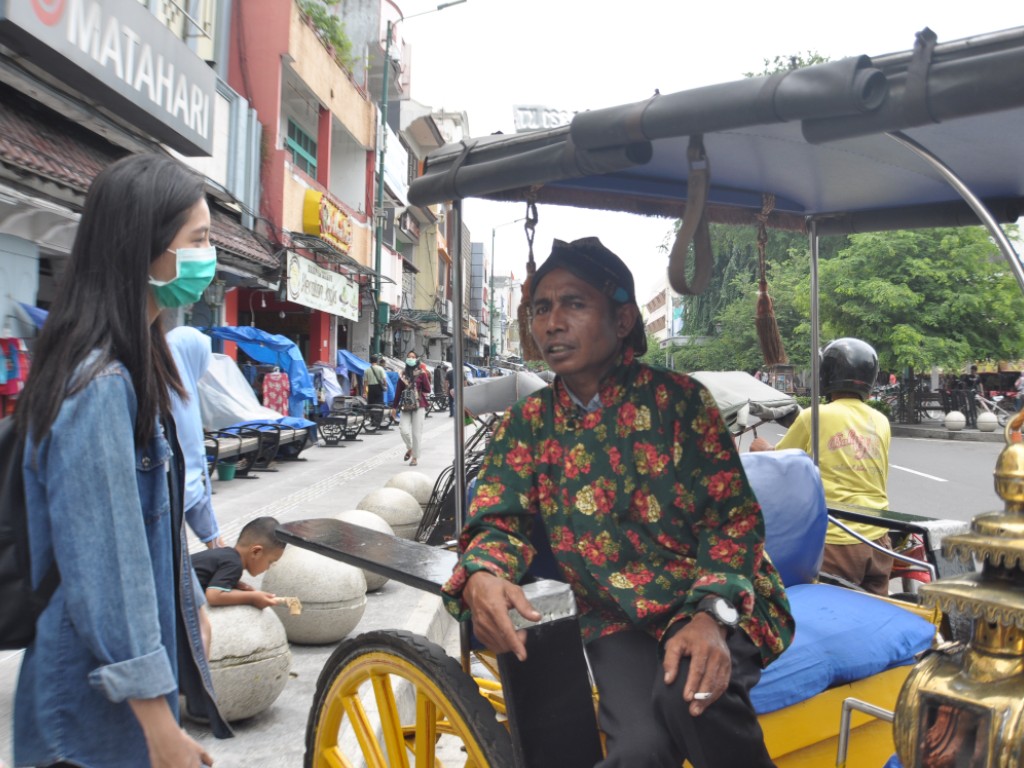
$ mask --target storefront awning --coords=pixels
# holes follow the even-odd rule
[[[287,234],[290,239],[293,248],[305,250],[312,254],[316,263],[320,266],[331,264],[342,267],[343,273],[351,277],[355,275],[371,278],[377,275],[375,270],[367,266],[363,265],[351,256],[338,250],[325,240],[314,235],[288,231]],[[395,284],[394,280],[387,276],[381,274],[380,279],[384,282]],[[356,280],[361,283],[365,280]]]
[[[431,310],[423,310],[403,309],[391,316],[392,323],[398,323],[403,321],[419,325],[434,322],[439,323],[447,321],[441,315]]]
[[[21,172],[27,171],[45,181],[71,191],[73,195],[58,195],[66,199],[83,195],[100,170],[123,155],[123,151],[100,139],[89,131],[79,127],[8,86],[0,85],[0,164]]]
[[[124,151],[108,143],[15,91],[0,84],[0,165],[10,168],[21,177],[28,173],[38,177],[40,183],[27,185],[38,187],[53,185],[69,190],[71,194],[54,193],[58,197],[81,202],[93,179],[102,169],[124,155]],[[280,261],[270,246],[241,224],[232,214],[212,204],[211,209],[211,241],[222,251],[237,258],[236,270],[250,273],[254,278],[280,268]]]
[[[215,206],[211,206],[211,241],[220,250],[225,250],[267,270],[278,270],[281,266],[280,257],[274,253],[272,248],[230,215]]]

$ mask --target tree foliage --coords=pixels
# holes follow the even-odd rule
[[[852,335],[869,341],[878,350],[882,369],[910,368],[921,371],[935,364],[955,370],[971,359],[1009,359],[1019,356],[1024,344],[1020,321],[1024,309],[1024,297],[986,232],[978,227],[863,234],[851,237],[849,247],[821,265],[821,314],[824,338]]]
[[[334,56],[338,63],[350,72],[354,63],[351,41],[347,35],[344,24],[334,10],[339,5],[341,0],[298,0],[299,9],[308,17],[321,40],[333,49]]]
[[[983,228],[974,227],[875,233],[823,240],[821,249],[819,300],[822,344],[842,336],[853,336],[871,343],[879,353],[882,370],[928,370],[933,364],[955,370],[974,359],[1016,359],[1024,350],[1024,297]],[[714,307],[710,324],[691,344],[668,351],[678,370],[755,370],[763,365],[755,330],[757,279],[752,267],[736,269],[728,285],[718,287],[719,297],[688,297],[687,318],[695,302]],[[770,258],[769,287],[780,332],[792,363],[799,369],[810,368],[810,300],[809,251],[780,233],[770,233],[770,239],[788,240],[790,248]],[[717,256],[715,273],[723,272]]]
[[[772,59],[765,58],[763,70],[758,73],[744,73],[744,77],[768,76],[780,72],[827,62],[829,59],[814,51],[809,50],[804,53],[786,56],[776,56]]]

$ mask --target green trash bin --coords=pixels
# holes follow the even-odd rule
[[[219,480],[224,481],[234,480],[237,467],[235,463],[227,462],[219,462],[217,465],[217,472]]]

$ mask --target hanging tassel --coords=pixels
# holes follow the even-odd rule
[[[530,298],[535,268],[535,263],[531,259],[526,266],[528,275],[522,286],[522,294],[517,313],[519,323],[522,354],[523,359],[527,361],[538,361],[543,360],[543,355],[537,346],[532,334],[532,316]]]
[[[521,288],[521,298],[517,313],[517,317],[519,325],[522,357],[525,361],[543,361],[543,356],[532,335],[532,322],[531,299],[533,281],[536,269],[533,251],[533,243],[536,225],[538,218],[536,207],[534,201],[528,201],[524,227],[528,244],[528,260],[526,268],[527,276]]]
[[[758,226],[757,243],[760,273],[758,297],[756,311],[755,325],[765,365],[770,366],[787,363],[788,360],[775,317],[773,301],[769,295],[766,277],[766,246],[768,237],[766,224],[770,213],[774,207],[774,195],[765,194],[763,198],[763,206],[758,218]]]
[[[788,357],[785,352],[774,313],[773,301],[768,294],[766,281],[762,279],[759,284],[759,288],[755,323],[760,346],[764,360],[766,366],[787,363]]]

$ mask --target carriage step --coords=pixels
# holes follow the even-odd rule
[[[400,538],[335,519],[320,518],[297,521],[281,525],[277,530],[278,535],[287,542],[430,593],[439,594],[442,586],[451,575],[458,559],[455,552]]]

